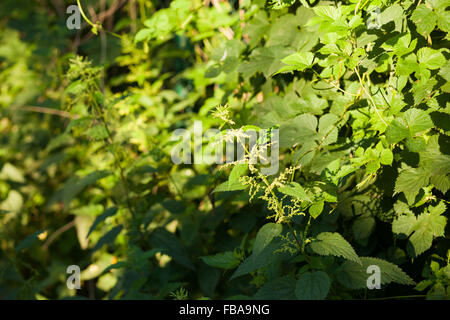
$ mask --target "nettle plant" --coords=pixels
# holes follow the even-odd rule
[[[137,161],[115,149],[114,138],[123,149],[124,138],[113,137],[100,107],[105,101],[98,86],[86,74],[67,91],[86,93],[94,115],[82,131],[92,138],[107,141],[121,180],[133,231],[128,233],[143,269],[147,259],[162,253],[187,269],[166,285],[160,297],[180,287],[191,286],[188,273],[196,268],[191,259],[193,255],[203,262],[200,288],[214,298],[214,287],[220,282],[226,295],[238,298],[332,299],[354,297],[379,296],[367,280],[375,269],[383,293],[389,283],[400,284],[392,293],[409,293],[416,280],[406,274],[418,268],[416,260],[425,265],[422,280],[415,288],[430,297],[448,297],[449,254],[446,236],[447,212],[445,195],[450,187],[448,123],[448,51],[443,44],[448,42],[447,2],[379,1],[322,2],[311,4],[305,1],[240,1],[238,14],[227,2],[213,2],[214,6],[206,7],[200,3],[177,0],[146,20],[133,41],[143,44],[143,53],[156,52],[176,35],[178,50],[193,48],[199,57],[174,80],[185,79],[193,84],[189,92],[176,92],[186,100],[176,103],[163,88],[171,85],[170,75],[161,75],[163,81],[152,91],[150,101],[157,96],[165,107],[153,116],[163,125],[158,127],[162,156],[151,156],[155,196],[140,203],[140,188],[130,188],[124,168],[150,159],[136,153]],[[201,164],[160,164],[174,146],[169,137],[171,120],[177,120],[177,127],[190,129],[194,120],[202,120],[206,128],[227,127],[220,133],[223,139],[235,142],[246,151],[243,157],[224,167],[232,167],[227,181],[221,183],[223,169]],[[201,232],[201,225],[210,221],[209,210],[215,215],[242,225],[243,236],[232,228],[230,236],[240,242],[232,250],[192,249],[201,240],[185,232]],[[249,149],[247,130],[264,130],[268,133],[258,141],[265,151],[276,147],[279,152],[279,171],[274,175],[265,175],[263,165],[254,161],[261,149]],[[153,212],[160,212],[161,199],[167,197],[161,204],[175,219],[143,211],[138,208],[150,204]],[[143,274],[148,272],[128,262],[109,266]],[[245,208],[256,208],[259,217],[270,220],[262,225],[247,215]],[[120,225],[101,237],[115,238],[122,230]],[[146,281],[142,280],[135,291],[147,294]],[[146,94],[146,78],[140,79],[143,91],[135,90],[134,95]],[[279,129],[277,144],[273,146],[271,132]],[[176,238],[177,223],[181,223],[181,239]],[[157,270],[168,262],[159,256]],[[216,213],[231,209],[233,217]],[[199,112],[187,109],[189,105],[200,106]],[[216,270],[235,270],[221,276]],[[207,234],[218,237],[213,227]],[[188,175],[198,175],[190,181],[185,180]],[[87,119],[82,116],[75,128]],[[433,251],[432,255],[424,257],[425,251]],[[168,221],[175,222],[175,227],[168,227]],[[208,280],[215,285],[206,289]],[[129,66],[137,65],[130,59]]]
[[[54,39],[45,35],[25,41],[0,22],[7,36],[0,38],[0,65],[9,66],[0,72],[0,106],[34,104],[48,106],[60,103],[66,110],[57,110],[63,121],[51,115],[20,114],[0,122],[0,159],[7,164],[0,169],[0,234],[9,241],[0,243],[8,259],[0,259],[0,274],[14,275],[0,279],[0,295],[30,298],[92,296],[113,299],[209,298],[224,299],[326,299],[427,297],[441,299],[450,297],[450,252],[448,196],[450,185],[450,138],[448,21],[450,1],[351,0],[347,1],[265,0],[218,1],[186,0],[164,1],[130,1],[114,15],[124,18],[113,27],[96,21],[84,7],[85,32],[94,31],[77,52],[88,57],[60,54],[55,68],[47,68],[57,52],[64,52],[64,42],[43,44],[40,39]],[[226,140],[244,152],[228,163],[174,162],[171,156],[176,145],[172,135],[179,130],[194,138],[199,120],[204,131],[215,130],[221,133],[201,140],[201,153]],[[81,267],[81,291],[69,290],[60,275],[73,263]],[[38,89],[29,90],[28,82],[9,76],[19,70],[40,80]],[[33,66],[32,46],[49,54],[39,57],[40,64]],[[15,53],[17,48],[27,51],[26,60]],[[276,171],[267,170],[276,155]],[[256,131],[257,144],[248,142]],[[8,49],[11,36],[16,49]],[[17,2],[7,0],[8,8]]]
[[[433,279],[421,281],[416,289],[421,291],[430,285],[429,296],[445,297],[449,294],[448,240],[436,241],[439,237],[446,237],[447,212],[445,195],[450,187],[450,165],[448,130],[449,117],[448,96],[448,50],[441,45],[448,40],[448,1],[426,1],[417,5],[412,1],[354,1],[346,4],[322,3],[311,8],[305,3],[280,14],[256,10],[243,32],[243,39],[249,39],[244,48],[232,40],[219,61],[208,69],[213,74],[237,72],[243,80],[239,86],[251,85],[255,77],[262,81],[260,103],[253,103],[253,124],[265,127],[279,125],[283,169],[277,177],[265,177],[256,166],[238,163],[231,172],[226,191],[249,189],[250,199],[260,198],[267,203],[269,222],[258,231],[249,257],[239,264],[239,256],[226,252],[203,258],[208,265],[227,269],[239,266],[230,279],[251,273],[254,285],[261,286],[257,297],[273,298],[281,294],[286,298],[313,299],[342,296],[342,287],[352,289],[367,289],[368,267],[374,265],[381,269],[381,284],[396,283],[413,286],[414,281],[393,262],[413,261],[429,249],[439,253],[432,255],[441,262],[432,261]],[[391,225],[393,245],[376,257],[370,257],[384,242],[375,237],[383,224]],[[294,266],[284,277],[273,279],[271,274],[281,262]],[[346,238],[352,240],[362,254],[358,256]],[[222,184],[216,191],[225,191]]]

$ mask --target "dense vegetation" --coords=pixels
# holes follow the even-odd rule
[[[353,299],[408,297],[444,299],[450,297],[450,243],[448,191],[450,187],[449,24],[449,0],[354,0],[336,1],[280,0],[128,0],[1,0],[0,5],[0,299],[57,299],[64,298],[127,299]],[[172,136],[177,129],[194,130],[194,121],[201,121],[203,129],[218,128],[226,138],[241,144],[249,129],[268,129],[261,142],[274,153],[273,132],[279,132],[279,171],[274,175],[264,175],[264,164],[239,161],[230,164],[174,163],[171,156],[176,144]],[[68,30],[66,7],[79,3],[83,11],[81,30]],[[81,290],[67,288],[67,266],[81,266]],[[367,289],[368,267],[375,265],[381,269],[381,289]],[[217,142],[219,135],[203,139],[204,148]]]

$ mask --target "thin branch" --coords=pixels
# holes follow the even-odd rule
[[[79,117],[76,115],[72,115],[68,112],[56,109],[43,107],[33,106],[12,106],[8,108],[14,110],[20,110],[34,112],[48,114],[54,115],[66,118],[72,119],[76,119]]]
[[[375,103],[371,95],[367,90],[365,87],[363,82],[358,72],[356,67],[355,66],[354,70],[357,75],[358,78],[362,88],[368,97],[371,102],[373,106],[375,111],[383,123],[387,126],[389,126],[388,125],[381,115],[378,109],[377,108]]]
[[[75,220],[72,220],[72,221],[64,225],[55,231],[42,246],[43,251],[44,250],[47,250],[50,244],[61,234],[68,230],[74,226],[75,226]]]

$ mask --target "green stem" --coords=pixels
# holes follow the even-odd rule
[[[100,27],[99,30],[101,27],[101,25],[94,24],[85,14],[82,7],[80,0],[77,0],[77,4],[79,8],[81,14],[83,18],[88,24],[92,26],[92,28],[96,28]]]
[[[368,97],[371,102],[373,106],[375,111],[383,123],[387,126],[389,126],[388,125],[381,115],[378,109],[377,108],[375,103],[371,95],[365,87],[363,82],[356,67],[355,66],[354,70],[358,78],[362,88]]]
[[[79,8],[81,14],[83,18],[92,28],[92,29],[97,30],[103,31],[106,33],[121,39],[122,37],[122,36],[116,33],[110,31],[104,30],[102,25],[99,23],[95,23],[90,20],[86,15],[83,10],[80,0],[77,0],[77,4]],[[95,32],[94,32],[95,34],[97,33]]]

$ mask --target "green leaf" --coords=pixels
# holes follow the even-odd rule
[[[436,50],[426,47],[419,49],[417,55],[419,63],[426,68],[429,69],[433,70],[438,69],[444,65],[445,65],[446,61],[447,61],[444,56],[440,51]]]
[[[298,143],[302,144],[310,139],[314,138],[317,134],[316,130],[318,122],[316,117],[312,114],[306,113],[307,114],[302,114],[292,119],[285,122],[281,125],[279,130],[280,140],[280,147],[290,147]]]
[[[136,33],[134,40],[136,43],[139,42],[146,40],[147,40],[152,37],[153,31],[152,29],[145,28],[140,30]]]
[[[332,114],[326,114],[319,118],[318,135],[317,139],[319,143],[323,146],[331,144],[337,141],[338,133],[338,129],[335,125],[339,119],[336,115]]]
[[[74,176],[65,182],[62,188],[61,188],[51,197],[47,206],[48,208],[52,206],[55,202],[63,201],[66,208],[67,208],[72,200],[85,188],[93,184],[99,180],[112,174],[110,173],[112,172],[105,170],[93,172],[83,177]]]
[[[309,208],[309,212],[311,216],[315,219],[322,213],[324,205],[324,201],[323,200],[315,202],[313,205],[312,204]]]
[[[305,191],[301,185],[295,182],[288,182],[283,186],[278,188],[278,190],[282,193],[293,197],[298,199],[307,201],[312,202],[311,198],[307,195]]]
[[[359,217],[355,220],[352,226],[352,229],[356,240],[359,240],[368,238],[371,234],[375,227],[376,223],[375,219],[373,217],[364,215],[366,216]]]
[[[301,275],[299,279],[296,284],[295,294],[298,299],[303,300],[320,300],[325,299],[328,294],[330,288],[331,282],[328,276],[325,272],[321,271],[314,272],[307,272]]]
[[[411,17],[412,21],[417,25],[417,31],[425,37],[431,33],[434,29],[436,25],[436,16],[433,11],[424,4],[420,4],[414,11]]]
[[[403,169],[400,173],[396,180],[395,185],[394,194],[403,192],[407,200],[410,205],[414,203],[416,195],[419,193],[420,189],[428,185],[430,176],[428,172],[422,167],[417,168],[413,168],[403,165]]]
[[[361,265],[351,261],[347,261],[342,264],[337,274],[337,281],[346,287],[352,289],[367,289],[367,279],[371,275],[367,273],[367,268],[372,265],[378,266],[380,269],[380,280],[381,284],[388,284],[392,282],[405,285],[413,285],[416,283],[395,264],[386,261],[378,258],[366,257],[360,257]]]
[[[242,163],[234,166],[230,174],[229,179],[229,180],[221,184],[217,187],[215,188],[213,192],[235,191],[239,190],[243,190],[247,188],[247,186],[243,185],[239,180],[240,177],[246,173],[248,168],[248,164],[246,163],[242,164]]]
[[[104,270],[102,273],[103,274],[105,274],[112,270],[117,269],[124,268],[128,266],[128,263],[125,261],[120,261],[114,264],[110,265],[106,268]]]
[[[103,247],[103,245],[114,242],[114,241],[118,235],[119,235],[123,228],[123,226],[122,225],[118,225],[109,231],[104,235],[100,238],[92,250],[92,252],[94,252]]]
[[[414,214],[410,212],[411,213],[400,215],[397,219],[392,222],[392,231],[397,234],[402,234],[406,236],[409,236],[413,231],[416,224],[417,220]]]
[[[442,200],[438,205],[434,207],[432,206],[428,207],[426,212],[420,214],[417,218],[411,213],[401,216],[393,221],[392,228],[393,232],[397,234],[403,234],[407,236],[411,235],[409,239],[411,246],[407,247],[411,256],[416,257],[418,256],[431,247],[433,239],[436,237],[444,236],[445,227],[447,222],[447,218],[441,215],[447,210],[445,204]]]
[[[215,255],[199,257],[208,265],[216,268],[227,269],[233,269],[235,268],[239,265],[240,261],[239,257],[237,257],[235,253],[231,251],[227,251],[227,252],[218,253]]]
[[[272,75],[282,67],[282,59],[293,52],[293,49],[291,48],[280,46],[272,46],[270,47],[264,47],[253,50],[250,56],[250,60],[241,64],[238,68],[239,72],[243,73],[244,77],[249,77],[257,72],[261,72],[267,77]]]
[[[404,16],[404,11],[402,7],[398,4],[393,4],[385,9],[380,15],[380,21],[381,25],[383,25],[401,18]]]
[[[397,143],[404,139],[408,137],[413,137],[417,134],[433,127],[434,125],[429,114],[422,110],[414,108],[411,108],[404,113],[402,117],[399,117],[393,120],[389,126],[386,131],[386,137],[389,143],[392,144]]]
[[[88,130],[86,134],[92,139],[95,140],[102,140],[108,137],[108,133],[104,125],[96,125],[94,126]]]
[[[296,279],[291,276],[286,276],[271,280],[264,284],[258,291],[254,297],[257,300],[295,300],[296,298],[295,292],[296,286]]]
[[[282,62],[288,66],[284,66],[278,70],[275,74],[281,73],[284,72],[296,70],[299,71],[303,71],[313,65],[314,57],[313,53],[309,52],[298,52],[288,56],[281,60],[281,62]]]
[[[310,244],[312,250],[316,253],[320,255],[330,255],[342,257],[346,259],[360,263],[360,261],[356,253],[352,247],[339,233],[323,232],[318,235],[316,239],[312,240]]]
[[[94,222],[90,228],[86,236],[86,238],[88,238],[92,231],[97,227],[99,223],[103,222],[105,219],[114,215],[117,213],[118,209],[117,207],[113,207],[106,209],[101,215],[97,216]]]
[[[397,118],[392,121],[386,130],[386,136],[387,140],[390,144],[394,144],[399,142],[408,137],[410,134],[409,130],[404,120],[400,118]]]
[[[275,250],[279,249],[280,245],[279,241],[273,241],[268,245],[258,254],[252,254],[240,264],[237,270],[235,271],[230,279],[231,280],[235,278],[249,273],[264,267],[270,264],[275,262],[277,258],[274,254]]]
[[[393,154],[391,150],[389,149],[384,149],[381,151],[380,158],[380,163],[386,165],[391,165],[393,160]]]
[[[273,223],[267,223],[258,231],[253,248],[252,254],[256,255],[260,254],[267,245],[276,237],[282,232],[282,226],[281,224]]]

